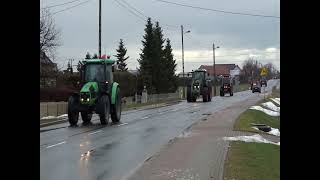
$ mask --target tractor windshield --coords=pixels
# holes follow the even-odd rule
[[[103,64],[89,64],[85,66],[84,80],[85,82],[89,82],[93,81],[98,82],[103,82],[109,79],[108,76],[106,80],[105,74],[109,75],[108,74],[110,73],[104,73],[105,69]]]
[[[197,72],[192,73],[192,78],[195,80],[200,80],[204,78],[204,72],[202,72],[198,71],[200,72],[195,71]]]

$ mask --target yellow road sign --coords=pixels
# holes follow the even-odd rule
[[[267,73],[268,73],[266,68],[262,68],[260,75],[263,76],[267,75]]]

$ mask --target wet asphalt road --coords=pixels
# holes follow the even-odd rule
[[[188,103],[184,101],[180,103],[169,106],[159,108],[144,110],[134,110],[123,112],[120,124],[104,126],[100,125],[97,115],[93,117],[93,124],[89,126],[82,126],[79,122],[79,127],[68,127],[67,123],[46,127],[46,131],[40,132],[40,176],[41,180],[54,180],[58,179],[79,180],[91,180],[108,179],[112,180],[125,179],[133,173],[144,161],[162,148],[167,142],[180,134],[194,123],[203,118],[209,114],[229,106],[236,102],[243,101],[251,97],[263,98],[263,94],[255,93],[254,94],[250,91],[242,91],[244,92],[234,93],[234,97],[213,97],[212,102],[204,103],[200,99],[195,103]],[[271,91],[272,87],[277,84],[278,80],[270,80],[265,91]]]

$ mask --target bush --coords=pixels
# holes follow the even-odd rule
[[[74,92],[78,92],[78,90],[74,88],[66,87],[63,87],[59,88],[40,88],[40,102],[55,102],[64,101],[68,101],[68,99]]]

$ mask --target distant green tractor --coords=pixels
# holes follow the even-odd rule
[[[70,125],[73,126],[77,125],[80,113],[84,125],[90,123],[92,116],[93,112],[99,114],[101,124],[104,125],[108,124],[109,120],[109,116],[111,115],[112,122],[116,123],[120,121],[121,115],[121,106],[120,87],[118,83],[113,81],[113,65],[116,61],[109,59],[109,56],[108,59],[86,59],[82,61],[83,65],[80,71],[80,82],[81,88],[80,93],[75,93],[69,98],[68,105],[68,117]]]
[[[212,82],[210,78],[209,80],[208,74],[205,69],[199,69],[192,72],[191,71],[192,76],[191,81],[187,87],[187,102],[195,102],[197,98],[202,94],[203,102],[206,102],[211,101],[212,95]]]

